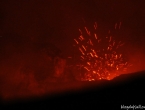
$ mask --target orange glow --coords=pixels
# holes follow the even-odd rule
[[[127,70],[128,67],[131,66],[130,64],[120,50],[119,51],[120,47],[124,46],[124,42],[123,44],[120,40],[119,42],[115,41],[111,35],[109,34],[111,33],[109,29],[109,31],[107,37],[101,38],[98,37],[96,32],[95,32],[92,37],[91,34],[92,32],[86,27],[84,27],[86,33],[82,33],[82,32],[79,28],[79,30],[81,34],[79,38],[77,39],[78,43],[76,44],[81,44],[81,46],[79,45],[77,45],[81,53],[81,64],[86,71],[84,73],[80,73],[84,75],[81,79],[83,81],[93,81],[97,80],[104,79],[110,80]],[[120,24],[115,23],[115,29],[116,29],[119,27],[120,30],[121,23],[120,21]],[[94,28],[96,31],[97,29],[97,24],[95,21]]]

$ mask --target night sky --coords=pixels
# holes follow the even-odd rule
[[[98,27],[106,29],[105,31],[114,28],[115,23],[122,22],[122,30],[120,31],[123,41],[125,37],[126,42],[136,47],[137,46],[143,48],[145,37],[145,14],[144,1],[127,0],[121,0],[117,1],[111,0],[80,0],[76,1],[72,0],[60,0],[62,1],[56,0],[42,0],[41,2],[38,0],[33,0],[25,1],[23,0],[19,1],[1,0],[0,7],[0,35],[3,37],[7,36],[8,38],[14,36],[21,38],[24,40],[31,39],[35,40],[37,42],[50,42],[52,43],[62,50],[65,55],[68,56],[72,49],[73,41],[74,38],[78,37],[79,33],[78,29],[80,28],[82,29],[85,25],[92,26],[94,22],[98,22]],[[13,37],[12,40],[16,40]],[[84,19],[86,23],[83,22]]]

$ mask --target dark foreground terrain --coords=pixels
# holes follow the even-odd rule
[[[84,85],[87,87],[81,90],[63,92],[59,94],[51,96],[47,96],[39,98],[34,98],[22,100],[15,100],[7,102],[2,102],[2,106],[0,107],[5,107],[2,109],[10,108],[8,109],[16,108],[21,109],[25,109],[32,108],[33,110],[38,109],[42,109],[40,110],[46,109],[48,110],[53,108],[54,109],[59,109],[64,108],[71,109],[69,108],[77,109],[78,106],[84,108],[88,107],[88,109],[98,108],[102,109],[104,108],[109,109],[114,108],[121,109],[121,105],[140,105],[145,106],[144,104],[145,92],[144,86],[145,82],[145,71],[140,71],[142,72],[138,72],[130,74],[125,74],[118,77],[110,81],[89,82],[74,82],[79,85]]]

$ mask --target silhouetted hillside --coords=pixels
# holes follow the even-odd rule
[[[79,89],[75,91],[69,91],[59,94],[49,97],[51,96],[41,98],[37,98],[33,99],[17,101],[16,103],[6,103],[3,105],[8,105],[4,107],[16,108],[18,107],[23,108],[27,108],[31,107],[37,109],[37,108],[41,108],[42,109],[47,108],[47,109],[51,107],[59,109],[59,108],[66,107],[72,108],[72,107],[76,108],[76,106],[80,106],[84,108],[87,106],[88,107],[94,107],[98,108],[99,107],[104,108],[109,108],[118,107],[119,110],[121,105],[126,104],[131,105],[136,104],[143,104],[143,100],[141,100],[145,98],[144,94],[145,92],[144,86],[145,80],[145,71],[142,71],[134,73],[121,75],[122,76],[117,77],[110,81],[88,82],[74,82],[79,85],[85,86],[86,87],[80,90]],[[70,83],[70,87],[72,86]],[[110,106],[107,105],[110,104]]]

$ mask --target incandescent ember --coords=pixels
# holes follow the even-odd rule
[[[86,27],[85,26],[83,30],[79,29],[80,33],[80,35],[79,37],[74,39],[75,43],[75,47],[80,51],[80,59],[79,61],[81,73],[80,71],[79,75],[81,76],[79,80],[84,81],[92,81],[104,79],[110,80],[111,79],[126,71],[129,66],[131,66],[131,65],[128,61],[126,55],[124,55],[122,51],[122,46],[123,48],[124,44],[122,41],[116,41],[110,33],[110,29],[108,33],[105,37],[101,37],[101,39],[97,34],[97,24],[95,21],[94,25],[94,29],[95,30],[91,31]],[[115,24],[115,29],[117,28],[117,24]],[[121,22],[118,26],[119,26],[119,30]]]

